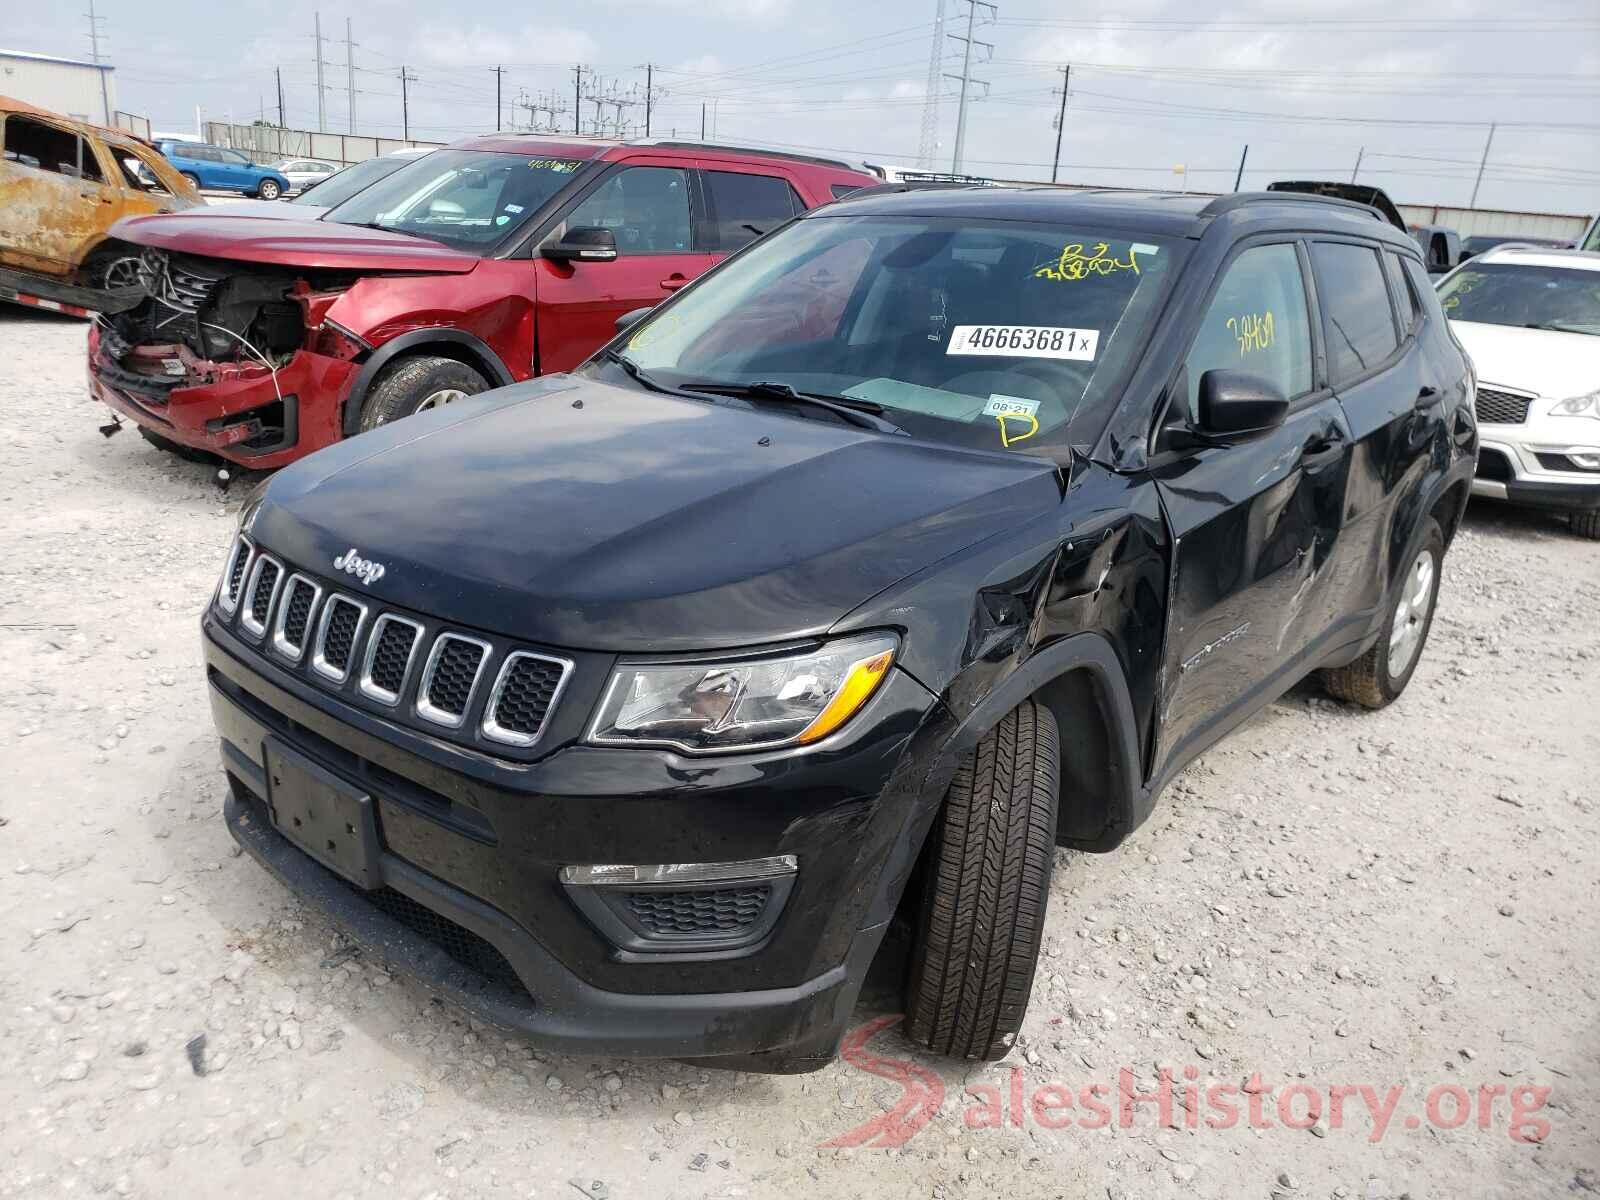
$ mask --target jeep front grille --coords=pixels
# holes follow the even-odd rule
[[[339,693],[346,702],[381,712],[389,720],[488,751],[528,751],[545,737],[575,665],[567,658],[453,630],[422,614],[390,610],[283,562],[240,535],[226,560],[214,610],[223,623],[262,647],[276,667],[324,690]]]
[[[1522,424],[1526,421],[1532,397],[1520,395],[1497,389],[1479,386],[1476,393],[1475,412],[1479,423],[1506,424]]]
[[[420,715],[433,722],[453,728],[462,724],[490,647],[487,643],[455,634],[444,634],[435,643],[424,671],[417,708]]]

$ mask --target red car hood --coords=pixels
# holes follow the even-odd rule
[[[198,212],[179,216],[155,215],[126,218],[115,223],[110,235],[137,244],[183,253],[239,261],[308,268],[439,273],[468,273],[481,261],[477,256],[438,243],[405,234],[322,221],[202,215]]]

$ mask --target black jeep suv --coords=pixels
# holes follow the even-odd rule
[[[1377,708],[1402,693],[1426,643],[1444,555],[1465,506],[1476,453],[1472,368],[1448,330],[1414,244],[1366,206],[1302,194],[1183,197],[1016,189],[883,190],[816,210],[763,239],[631,325],[577,372],[490,392],[333,447],[279,473],[248,506],[202,630],[235,838],[298,894],[468,1011],[558,1049],[800,1071],[830,1060],[885,931],[898,921],[908,938],[907,1033],[939,1054],[997,1058],[1014,1042],[1029,996],[1056,846],[1107,852],[1146,818],[1161,787],[1192,757],[1314,669],[1336,697]]]

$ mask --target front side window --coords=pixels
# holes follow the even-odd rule
[[[1298,255],[1292,243],[1254,246],[1241,252],[1227,268],[1209,303],[1186,361],[1190,419],[1198,419],[1198,393],[1202,374],[1215,368],[1252,373],[1273,383],[1286,399],[1309,393],[1313,384],[1309,312]]]
[[[388,177],[357,192],[326,215],[326,220],[403,232],[472,250],[488,249],[527,222],[545,204],[562,191],[587,164],[584,160],[462,150],[441,150],[407,162]],[[307,203],[326,204],[329,194],[321,189],[337,186],[336,180],[320,184]]]
[[[4,134],[4,154],[7,161],[74,178],[100,179],[100,172],[91,151],[76,134],[23,116],[13,114],[5,117]]]
[[[1446,316],[1452,320],[1600,335],[1600,271],[1518,262],[1479,263],[1457,270],[1439,289],[1439,298]]]
[[[1376,249],[1353,243],[1313,242],[1311,251],[1324,318],[1331,381],[1335,386],[1375,368],[1397,348],[1398,342],[1389,294]]]
[[[619,254],[672,253],[688,252],[692,246],[688,175],[683,169],[659,167],[627,167],[608,177],[566,217],[561,231],[584,227],[601,227],[613,231]]]
[[[250,160],[240,152],[229,150],[220,150],[216,152],[220,160],[230,165],[245,166],[250,164]]]
[[[703,174],[713,226],[711,245],[725,253],[736,250],[787,221],[804,208],[785,179],[771,176],[707,170]]]
[[[961,445],[1026,453],[1065,446],[1074,421],[1090,410],[1105,415],[1142,344],[1183,249],[1178,241],[1089,228],[917,217],[856,217],[841,213],[802,220],[758,244],[640,323],[621,351],[654,381],[691,392],[696,385],[769,383],[870,407],[907,432]]]

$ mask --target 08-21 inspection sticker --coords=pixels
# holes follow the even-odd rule
[[[952,329],[946,354],[1064,359],[1092,362],[1096,355],[1099,330],[1058,327],[995,325],[959,325]]]

